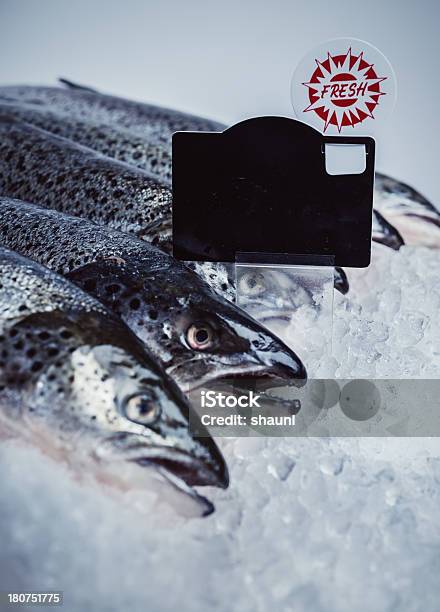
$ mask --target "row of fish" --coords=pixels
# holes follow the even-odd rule
[[[220,266],[198,265],[195,272],[171,257],[171,135],[178,130],[222,130],[221,124],[182,113],[108,96],[68,83],[68,88],[0,87],[0,308],[1,344],[0,381],[1,429],[4,434],[24,429],[47,450],[63,455],[79,445],[99,473],[114,463],[136,465],[135,478],[143,471],[138,468],[151,467],[197,503],[205,514],[213,510],[209,502],[192,490],[192,485],[228,486],[227,467],[211,437],[195,438],[188,427],[189,419],[197,419],[182,392],[228,378],[260,378],[269,386],[284,383],[304,384],[306,373],[300,358],[264,327],[219,294],[231,296],[232,277]],[[397,210],[392,198],[405,197],[397,220],[423,212],[421,235],[430,233],[429,246],[437,246],[432,226],[438,229],[438,212],[418,194],[387,177],[377,177],[376,199],[382,206],[375,213],[375,239],[397,249],[407,237],[405,223],[400,223],[402,235],[386,220]],[[343,293],[349,289],[343,270],[339,271],[335,284]]]
[[[28,384],[26,373],[33,372],[33,388],[40,390],[42,406],[47,405],[61,419],[63,408],[66,415],[65,426],[77,436],[89,433],[81,421],[92,419],[92,433],[105,441],[108,433],[123,457],[133,462],[130,444],[125,452],[125,441],[140,446],[124,427],[124,398],[129,399],[130,413],[134,414],[138,394],[141,409],[146,411],[147,424],[150,404],[160,410],[160,415],[175,424],[165,429],[154,421],[148,426],[144,444],[151,441],[150,428],[157,432],[149,454],[139,447],[139,454],[144,453],[138,464],[159,467],[166,478],[173,474],[181,491],[185,482],[188,492],[205,513],[211,509],[206,500],[187,487],[192,484],[227,485],[227,471],[220,453],[210,437],[195,439],[188,427],[191,409],[181,393],[223,378],[245,378],[264,377],[275,384],[303,383],[306,375],[302,362],[288,347],[236,306],[219,296],[193,272],[156,247],[135,237],[77,218],[17,200],[0,197],[0,244],[14,250],[14,259],[9,255],[9,273],[15,284],[15,297],[23,296],[27,285],[13,267],[24,265],[18,253],[44,265],[45,269],[34,263],[28,266],[34,276],[39,274],[53,282],[55,289],[39,282],[41,298],[36,307],[22,308],[27,327],[36,329],[31,348],[20,338],[8,343],[2,364],[5,381],[0,396],[2,406],[17,405],[17,400],[11,401],[12,388],[17,391]],[[164,402],[163,396],[148,403],[142,398],[151,393],[148,376],[141,377],[146,387],[144,394],[131,392],[123,380],[133,376],[129,358],[119,360],[129,364],[114,377],[100,367],[104,380],[97,375],[76,377],[71,371],[81,358],[70,368],[64,366],[59,346],[47,346],[46,333],[40,336],[34,314],[48,309],[63,298],[55,293],[57,288],[75,295],[78,310],[87,297],[107,320],[105,331],[82,316],[80,324],[94,327],[96,334],[90,341],[95,349],[110,351],[109,363],[118,362],[113,355],[115,340],[122,340],[125,351],[139,359],[138,352],[150,364],[156,364],[156,377],[165,389],[181,386],[178,395],[181,424],[175,420],[176,407]],[[59,409],[51,399],[51,389],[47,385],[47,367],[52,381],[54,366],[47,359],[46,351],[53,351],[58,360],[55,379]],[[207,473],[220,474],[218,478],[201,477],[199,445],[206,450]],[[8,323],[8,306],[12,296],[9,289],[0,295],[0,308]],[[105,416],[104,424],[115,423],[110,430],[96,429],[97,415],[102,412]],[[32,406],[35,395],[33,391],[20,399],[23,406]],[[113,390],[124,391],[123,399],[118,392],[103,403],[98,400]],[[97,359],[92,352],[85,362],[92,371]],[[66,325],[58,315],[52,319],[52,327]],[[69,426],[72,410],[76,424]],[[192,413],[193,432],[197,417]],[[88,387],[93,389],[89,405]],[[180,443],[187,453],[178,452]],[[11,377],[11,368],[19,378]],[[91,459],[99,458],[94,452]]]
[[[262,377],[279,382],[304,381],[305,369],[298,357],[280,341],[234,305],[220,297],[193,272],[150,243],[107,227],[108,218],[104,218],[102,225],[6,197],[0,197],[1,244],[64,276],[84,290],[107,306],[108,324],[112,328],[117,314],[120,328],[124,322],[135,332],[150,363],[162,363],[161,382],[165,389],[171,383],[170,376],[186,391],[224,377]],[[18,164],[14,173],[2,166],[2,192],[10,193],[16,178],[23,188],[22,177],[26,179],[28,191],[20,191],[19,195],[48,206],[47,194],[57,195],[67,210],[86,217],[84,203],[97,211],[99,202],[85,196],[78,186],[95,161],[99,162],[92,177],[99,194],[105,191],[104,183],[112,190],[116,174],[111,173],[112,161],[102,157],[103,166],[93,153],[72,144],[73,162],[77,151],[81,163],[75,169],[67,165],[64,158],[53,156],[44,139],[29,153],[33,141],[27,125],[19,125],[3,116],[2,126],[5,130],[2,145],[6,147],[8,134],[15,138],[13,148],[2,149],[2,160]],[[148,452],[138,447],[137,464],[160,466],[168,479],[172,473],[179,487],[204,484],[227,486],[227,470],[215,443],[208,437],[195,440],[187,426],[191,409],[180,393],[179,408],[183,418],[183,431],[178,431],[176,441],[171,428],[166,432],[162,427],[163,441],[157,437]],[[135,453],[124,449],[123,441],[130,438],[124,419],[123,399],[113,396],[108,407],[98,404],[81,406],[80,401],[87,397],[87,389],[94,381],[83,376],[79,381],[66,369],[58,373],[58,404],[54,404],[47,395],[42,395],[41,405],[55,411],[61,421],[63,410],[67,414],[64,425],[78,437],[83,430],[81,420],[90,421],[99,448],[109,448],[107,433],[122,456],[133,462]],[[93,401],[97,400],[108,387],[123,389],[124,369],[115,378],[106,373],[104,383],[96,385]],[[123,218],[137,193],[145,195],[144,189],[136,185],[121,204],[121,223],[112,225],[130,231]],[[113,335],[96,333],[94,351],[105,346],[111,356]],[[57,172],[61,167],[72,190],[68,194],[59,174],[41,180],[41,172],[49,167]],[[45,369],[34,373],[34,387],[46,391],[47,377]],[[37,344],[31,352],[40,364],[53,368],[45,359],[45,347]],[[23,348],[20,342],[16,352],[9,345],[8,360],[16,369]],[[206,449],[206,472],[215,476],[200,476],[199,446]],[[10,376],[2,391],[6,394],[5,406],[18,404],[10,401],[14,381]],[[176,409],[157,399],[161,415],[170,419]],[[110,431],[95,426],[102,410],[106,416],[105,424],[112,423]],[[162,188],[160,181],[150,180],[152,194],[157,195]],[[192,492],[192,496],[201,503],[205,512],[210,509],[206,500]],[[21,294],[22,277],[19,273],[15,278],[17,294]],[[24,407],[33,405],[33,398],[28,395],[20,400]],[[121,333],[127,345],[131,346],[134,335]],[[53,276],[64,290],[72,284]],[[158,425],[153,421],[143,427],[148,433]],[[69,150],[69,142],[63,141],[59,152]],[[136,399],[134,392],[129,398],[132,413]],[[179,442],[186,446],[186,455],[179,453]],[[79,421],[68,426],[72,412]],[[139,200],[139,210],[146,210],[145,201]],[[53,294],[48,291],[47,304],[53,303]],[[54,183],[60,186],[59,191],[51,192]],[[24,262],[16,256],[15,265],[20,266]],[[81,383],[80,400],[75,395]],[[34,162],[34,172],[30,171],[29,161]],[[143,442],[150,441],[151,436],[144,435]],[[22,172],[22,162],[30,172]],[[114,193],[110,191],[108,195],[110,203]],[[133,171],[127,166],[127,175]],[[22,155],[29,155],[25,162]]]
[[[136,221],[130,231],[150,236],[152,240],[164,240],[163,236],[156,236],[150,225],[151,219],[144,219],[145,208],[166,226],[170,228],[171,212],[171,195],[169,187],[171,176],[171,136],[177,130],[204,131],[219,131],[227,127],[216,122],[171,110],[102,94],[88,88],[64,81],[68,89],[53,87],[12,86],[0,88],[0,114],[31,125],[89,148],[117,161],[126,163],[160,179],[162,187],[168,186],[168,197],[143,174],[144,186],[142,195],[144,199],[133,203],[132,213],[127,216],[127,224],[133,217]],[[375,189],[375,208],[380,214],[375,219],[373,238],[395,249],[402,238],[406,242],[438,247],[440,243],[440,216],[438,210],[420,194],[405,184],[377,173]],[[130,181],[120,180],[119,184],[123,194],[130,198],[129,183],[141,180],[135,172]],[[71,147],[65,153],[68,166],[80,164],[80,159],[68,159],[73,152]],[[118,226],[117,211],[113,210],[108,218],[109,222]],[[122,166],[110,166],[110,173],[124,172]],[[114,209],[123,204],[124,200],[117,197],[113,200]],[[62,141],[57,140],[51,144],[62,149]],[[383,228],[383,219],[390,225]],[[90,183],[90,177],[84,181]]]
[[[133,233],[171,252],[171,135],[176,130],[219,130],[226,127],[218,123],[174,111],[101,94],[90,89],[68,83],[68,89],[48,87],[0,87],[0,115],[4,120],[0,134],[3,142],[3,168],[7,178],[1,193],[86,217],[98,223],[104,223],[122,231]],[[373,222],[373,240],[397,250],[406,240],[437,247],[440,243],[439,215],[437,210],[419,194],[407,186],[378,174],[376,182]],[[214,265],[200,264],[196,268],[203,278],[226,297],[232,297],[235,291],[233,270],[221,264]],[[335,288],[346,294],[349,287],[344,270],[335,270]],[[14,180],[24,163],[28,180]],[[42,173],[40,163],[48,151],[50,162]],[[14,151],[21,151],[24,139],[27,143],[27,155],[14,156]]]

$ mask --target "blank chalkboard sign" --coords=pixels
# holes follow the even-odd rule
[[[178,132],[173,135],[173,242],[174,256],[182,260],[234,262],[239,252],[261,253],[262,264],[266,255],[281,253],[298,263],[298,257],[303,257],[306,264],[309,256],[332,256],[336,266],[366,267],[370,264],[374,175],[375,141],[368,137],[328,137],[299,121],[281,117],[261,117],[246,120],[220,133]],[[346,173],[332,170],[334,162],[326,158],[332,150],[332,159],[344,160],[351,151],[336,148],[357,145],[353,150],[364,150],[364,162],[358,162]]]

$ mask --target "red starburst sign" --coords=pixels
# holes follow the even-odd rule
[[[292,97],[295,109],[300,118],[325,133],[341,134],[344,130],[359,131],[370,134],[374,132],[375,122],[389,110],[394,101],[394,75],[391,67],[385,57],[376,49],[367,43],[345,39],[339,39],[326,43],[303,60],[296,72],[292,84]]]

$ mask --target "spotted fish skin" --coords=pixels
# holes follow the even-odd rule
[[[45,130],[51,133],[71,140],[109,157],[146,171],[157,176],[167,184],[171,184],[171,146],[158,139],[146,137],[126,128],[106,124],[96,120],[79,118],[42,105],[3,101],[0,95],[0,115],[24,122]]]
[[[33,431],[35,439],[44,439],[56,449],[71,452],[79,447],[89,458],[99,462],[99,450],[104,444],[114,459],[147,462],[152,465],[174,464],[187,483],[227,486],[228,478],[224,460],[212,439],[196,440],[189,432],[188,425],[192,410],[178,388],[125,325],[94,298],[67,280],[35,262],[0,246],[0,431],[19,432],[25,438]]]
[[[185,391],[220,378],[240,376],[262,377],[302,384],[306,376],[304,367],[297,355],[276,337],[240,309],[218,295],[193,272],[167,254],[151,245],[134,237],[98,226],[86,220],[72,217],[19,201],[0,196],[0,243],[47,266],[57,272],[65,275],[101,301],[122,319],[161,361],[167,370]],[[207,337],[203,343],[198,343],[196,335],[202,329]]]
[[[169,187],[156,178],[139,169],[106,157],[73,142],[49,133],[34,126],[0,117],[0,194],[34,202],[43,206],[76,215],[134,235],[165,247],[171,243],[171,205],[172,195]]]
[[[0,87],[0,95],[4,100],[21,101],[34,104],[46,105],[55,110],[59,110],[74,117],[125,128],[138,133],[150,139],[170,144],[172,135],[175,131],[221,131],[225,127],[218,122],[173,110],[100,93],[88,88],[77,86],[67,80],[61,81],[68,85],[68,89],[57,87],[9,86]]]

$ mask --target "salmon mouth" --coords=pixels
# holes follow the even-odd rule
[[[167,453],[162,453],[160,447],[153,447],[146,452],[140,452],[138,457],[133,457],[129,459],[143,467],[152,467],[157,468],[161,471],[171,474],[176,478],[182,480],[188,487],[199,486],[211,486],[226,489],[229,485],[229,474],[225,462],[218,463],[218,469],[215,469],[202,460],[194,457],[184,451],[173,449],[167,449]]]
[[[300,368],[296,376],[292,376],[292,372],[289,366],[282,364],[275,364],[272,366],[262,366],[247,370],[239,370],[228,372],[215,376],[207,376],[195,382],[187,387],[186,393],[191,393],[205,387],[214,386],[218,385],[236,387],[243,389],[247,387],[264,391],[285,386],[301,388],[307,384],[307,374],[304,367]],[[249,385],[245,385],[248,381]]]
[[[122,432],[112,435],[101,443],[96,453],[100,460],[115,461],[123,461],[137,464],[142,467],[149,467],[169,473],[182,480],[188,486],[207,486],[225,489],[229,486],[229,474],[226,462],[221,451],[200,420],[198,415],[188,403],[189,415],[184,423],[176,431],[175,437],[168,440],[165,436],[163,444],[159,439],[155,442],[141,435]],[[168,435],[173,435],[171,430]]]

